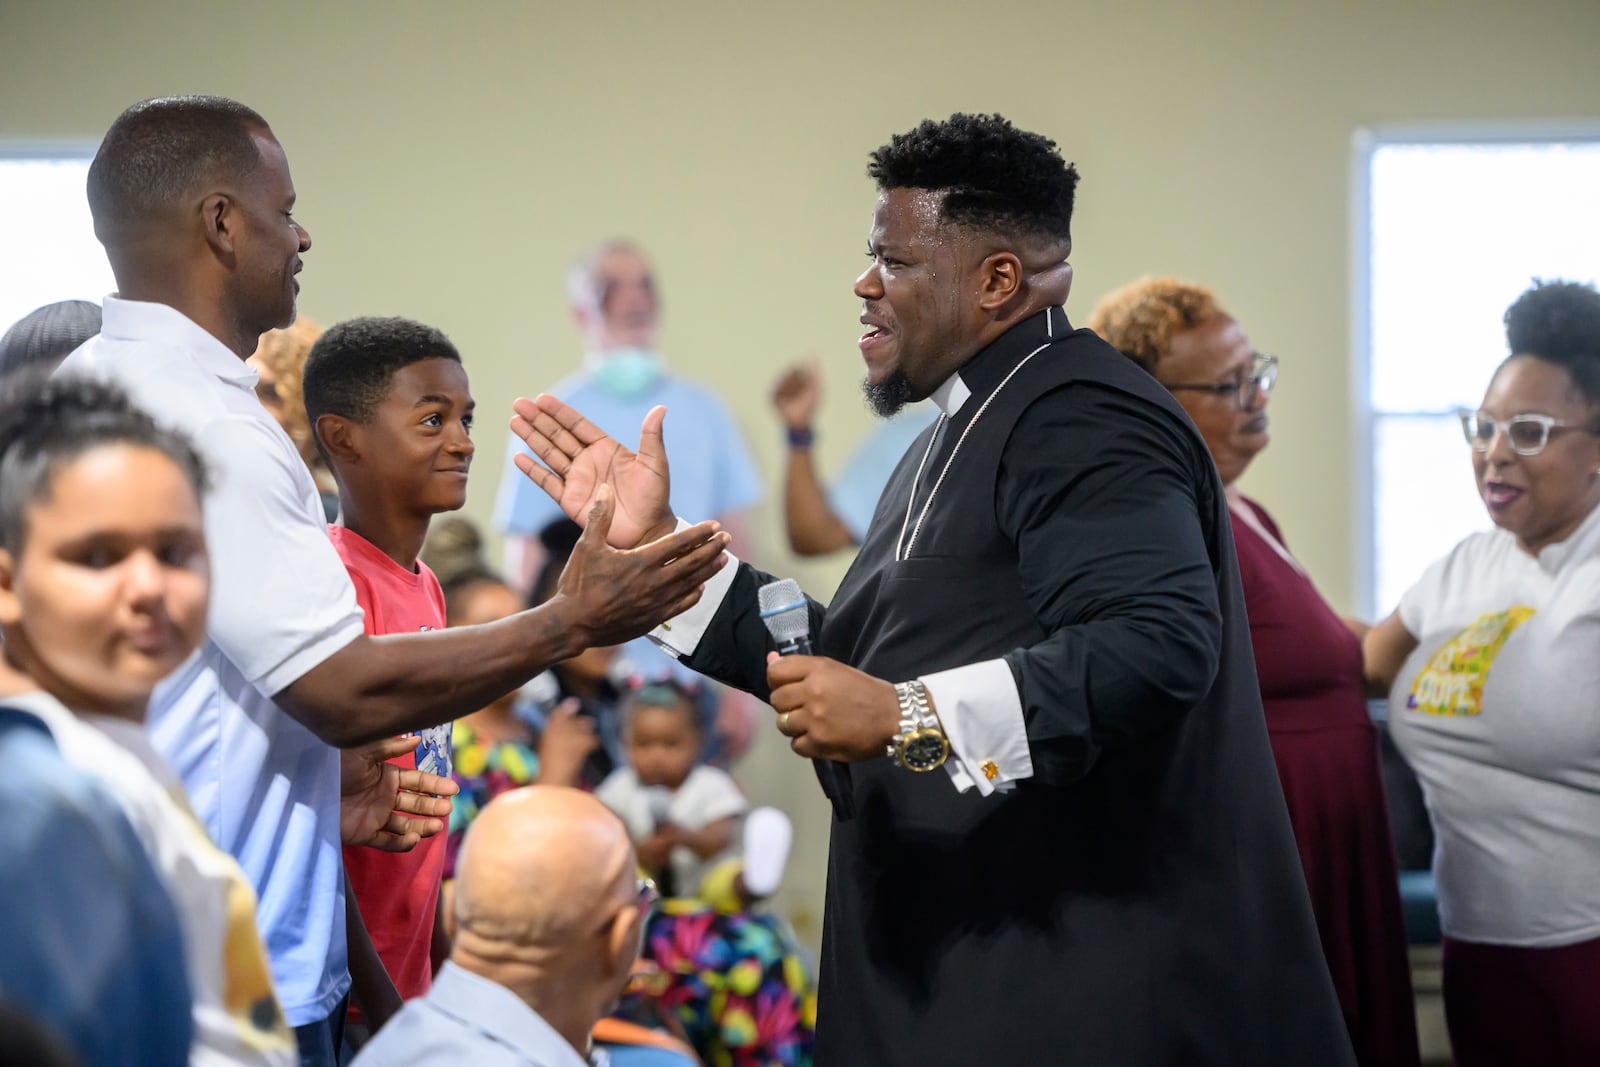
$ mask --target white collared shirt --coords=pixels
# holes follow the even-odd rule
[[[951,755],[944,765],[955,787],[963,792],[976,788],[981,795],[1012,790],[1016,781],[1034,775],[1021,696],[1011,668],[1002,657],[921,676],[951,746]],[[707,582],[700,602],[650,634],[651,639],[685,660],[692,655],[730,588],[738,567],[728,564]],[[970,390],[958,372],[945,381],[931,396],[946,419],[953,418],[972,397]]]
[[[339,839],[339,753],[277,707],[270,698],[363,633],[362,618],[347,572],[330,542],[317,489],[294,446],[255,396],[256,373],[217,339],[170,306],[105,298],[102,332],[68,357],[56,374],[93,376],[119,385],[160,422],[187,434],[199,449],[211,481],[203,505],[213,587],[205,644],[154,693],[148,718],[152,743],[182,779],[193,809],[214,841],[238,860],[259,896],[258,924],[270,956],[274,983],[291,1027],[326,1018],[347,989],[341,847]]]

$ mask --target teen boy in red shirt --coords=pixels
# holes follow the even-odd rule
[[[444,598],[438,579],[418,557],[432,515],[462,507],[474,448],[470,435],[474,404],[459,353],[446,336],[434,328],[401,318],[359,318],[333,326],[316,341],[304,370],[304,398],[317,441],[339,486],[342,525],[331,526],[331,537],[350,574],[369,635],[440,629],[446,624]],[[381,968],[377,968],[352,915],[350,966],[353,980],[350,1043],[358,1047],[371,1024],[381,1024],[399,1003],[428,993],[436,963],[449,949],[436,918],[446,839],[438,834],[401,853],[356,846],[343,848],[347,878]],[[413,750],[402,741],[394,745],[404,753],[389,762],[446,777],[451,774],[450,722],[420,732]]]

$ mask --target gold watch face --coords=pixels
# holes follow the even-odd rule
[[[929,728],[920,728],[906,735],[900,743],[899,761],[902,766],[912,771],[921,772],[931,771],[939,767],[947,760],[950,750],[947,739],[942,732]]]

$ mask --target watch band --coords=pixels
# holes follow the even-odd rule
[[[896,757],[900,740],[916,730],[932,727],[939,728],[938,721],[934,716],[925,686],[918,678],[905,682],[895,683],[894,687],[900,710],[899,732],[888,744],[886,754],[891,758]]]

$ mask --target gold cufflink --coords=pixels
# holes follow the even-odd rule
[[[980,764],[980,768],[986,779],[991,780],[995,779],[999,773],[998,767],[993,760],[985,760]]]

